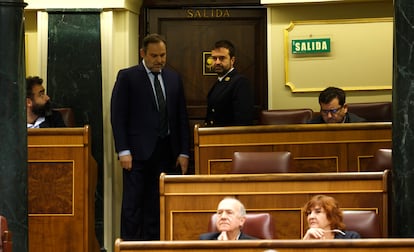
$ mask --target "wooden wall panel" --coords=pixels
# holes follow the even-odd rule
[[[29,251],[53,252],[57,251],[68,252],[76,251],[91,252],[99,251],[99,246],[95,232],[95,193],[97,182],[97,164],[91,155],[90,136],[89,126],[81,128],[66,128],[28,129],[28,225]]]
[[[197,240],[200,234],[206,232],[211,214],[215,212],[218,202],[226,196],[235,196],[243,202],[248,212],[269,212],[273,216],[275,224],[275,233],[278,239],[300,239],[303,235],[305,224],[304,216],[301,209],[308,200],[316,194],[325,194],[335,197],[340,203],[342,209],[374,210],[378,213],[383,234],[386,238],[388,231],[388,181],[389,171],[384,172],[354,173],[302,173],[280,174],[218,175],[201,175],[175,176],[162,174],[160,179],[161,225],[161,240]]]
[[[194,130],[195,170],[196,174],[221,174],[230,173],[232,165],[230,161],[235,151],[291,151],[293,159],[293,167],[292,172],[349,172],[370,171],[374,168],[367,166],[378,148],[392,148],[392,126],[390,122],[379,123],[333,124],[335,125],[322,124],[312,125],[308,124],[288,125],[262,125],[238,127],[206,128],[196,126]],[[211,165],[214,160],[214,167],[219,165],[220,169],[212,169]],[[222,162],[222,167],[217,163]]]
[[[52,214],[67,215],[74,215],[74,206],[73,202],[74,194],[74,161],[50,162],[32,162],[34,161],[28,163],[28,213],[32,216],[45,214],[54,215]]]
[[[189,6],[177,9],[149,8],[144,9],[146,18],[144,34],[156,32],[165,36],[168,44],[168,58],[167,65],[181,74],[183,80],[190,122],[205,119],[207,94],[218,77],[214,74],[206,74],[203,70],[206,66],[203,57],[203,52],[210,52],[216,41],[223,39],[231,40],[234,44],[236,49],[236,68],[250,80],[253,87],[257,114],[261,110],[267,108],[267,88],[266,39],[257,40],[256,38],[266,38],[266,8],[247,8],[221,7],[205,8],[201,7],[193,8]]]
[[[255,103],[255,118],[257,122],[261,110],[268,108],[267,60],[267,42],[266,37],[267,13],[265,7],[258,7],[261,1],[225,1],[232,4],[219,3],[206,1],[186,1],[181,5],[173,1],[174,9],[164,3],[168,2],[151,1],[143,6],[143,11],[140,17],[140,38],[149,33],[157,33],[165,35],[168,45],[167,67],[174,69],[182,75],[190,126],[191,130],[196,124],[204,124],[207,107],[207,96],[210,89],[217,79],[215,74],[205,72],[206,66],[205,54],[210,52],[216,41],[226,39],[232,41],[236,49],[236,61],[235,65],[238,71],[247,77],[251,81]],[[191,148],[189,173],[194,174],[193,152]],[[193,146],[192,137],[190,146]]]
[[[306,241],[300,240],[255,240],[233,241],[222,241],[218,242],[204,241],[150,241],[146,242],[140,241],[123,241],[118,238],[115,242],[115,252],[148,252],[152,251],[173,252],[185,251],[198,252],[209,252],[213,251],[218,252],[283,252],[367,252],[406,252],[414,250],[414,239],[396,239],[359,239],[350,241],[341,239],[333,240],[310,240]]]

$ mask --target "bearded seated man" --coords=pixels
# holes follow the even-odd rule
[[[26,78],[26,99],[27,121],[27,128],[43,128],[62,127],[66,127],[61,114],[57,111],[53,111],[51,107],[50,97],[45,93],[45,89],[42,84],[44,80],[37,76]]]
[[[246,219],[246,211],[244,206],[239,200],[230,197],[226,197],[218,204],[216,226],[219,232],[215,232],[205,233],[200,235],[200,240],[239,240],[258,239],[242,232],[243,225]]]

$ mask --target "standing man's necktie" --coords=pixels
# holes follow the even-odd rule
[[[159,134],[162,138],[168,135],[168,119],[167,112],[166,101],[164,97],[160,82],[159,81],[158,76],[159,72],[151,72],[154,76],[154,85],[156,93],[159,111],[160,117],[160,130]]]

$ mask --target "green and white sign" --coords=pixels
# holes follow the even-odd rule
[[[319,38],[317,39],[310,39],[296,40],[292,40],[292,54],[312,54],[329,53],[330,51],[330,38]]]

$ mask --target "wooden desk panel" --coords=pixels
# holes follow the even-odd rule
[[[115,242],[115,252],[147,252],[151,251],[174,252],[184,251],[191,252],[209,252],[213,251],[218,252],[339,252],[408,252],[414,250],[414,239],[367,239],[345,240],[308,241],[300,240],[250,240],[228,241],[162,241],[142,242],[122,241],[118,238]]]
[[[160,178],[161,228],[161,240],[197,240],[201,233],[207,232],[208,222],[211,214],[215,212],[218,203],[224,196],[235,196],[244,203],[248,212],[269,212],[274,218],[275,228],[274,232],[278,239],[300,239],[304,234],[305,220],[301,208],[314,194],[325,194],[335,197],[341,204],[341,209],[358,210],[374,210],[378,212],[383,235],[387,238],[388,230],[388,171],[384,172],[334,173],[258,174],[252,175],[200,175],[176,176],[162,174]]]
[[[29,252],[50,252],[61,251],[65,252],[80,251],[99,251],[99,246],[95,233],[95,210],[94,206],[97,177],[97,164],[91,155],[89,126],[82,128],[66,128],[28,129],[28,227]]]
[[[291,151],[293,159],[293,172],[352,172],[369,171],[368,163],[378,148],[392,148],[392,141],[391,122],[379,123],[331,124],[315,124],[248,126],[212,128],[201,128],[196,125],[194,129],[194,144],[195,170],[196,174],[225,174],[230,173],[232,165],[232,156],[235,151]]]

